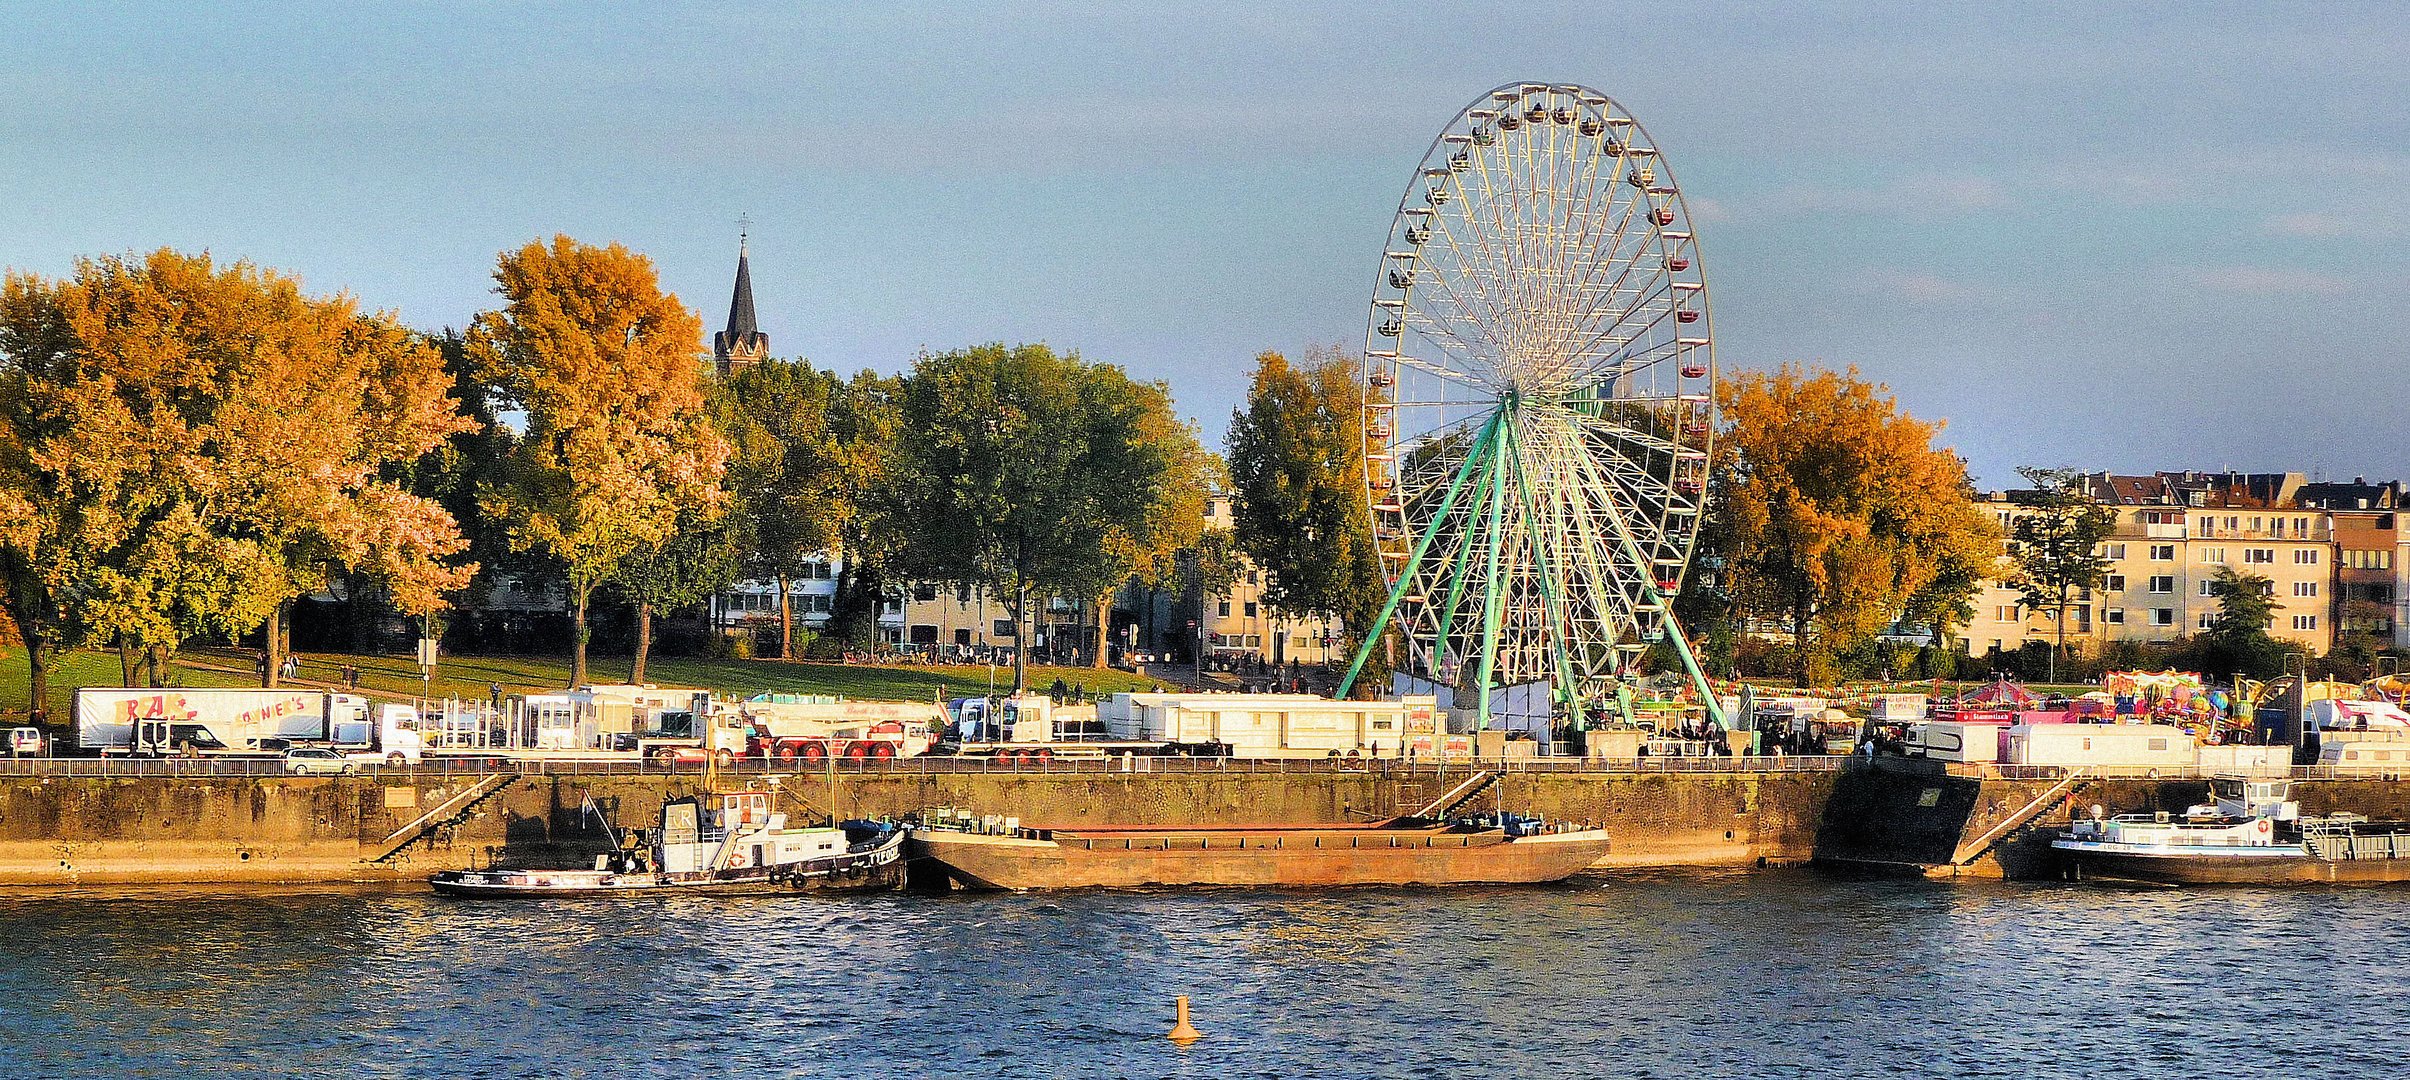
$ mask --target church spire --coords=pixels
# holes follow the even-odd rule
[[[724,330],[714,335],[713,350],[717,372],[723,377],[767,358],[768,337],[758,329],[749,270],[749,223],[740,220],[740,250],[727,326]]]

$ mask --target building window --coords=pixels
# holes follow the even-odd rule
[[[2105,558],[2112,560],[2124,560],[2127,556],[2126,544],[2121,543],[2111,543],[2103,545],[2103,554]]]
[[[1017,628],[1014,621],[1010,619],[998,619],[993,621],[992,636],[999,638],[1017,638]]]
[[[2292,628],[2297,631],[2313,631],[2317,629],[2318,615],[2294,615],[2292,619]]]
[[[2202,562],[2206,564],[2221,565],[2226,562],[2225,548],[2207,548],[2202,551]]]
[[[2295,550],[2293,562],[2297,565],[2316,565],[2320,563],[2320,550],[2313,548],[2304,548]]]
[[[1227,600],[1219,601],[1217,613],[1218,617],[1226,618],[1230,616],[1231,612],[1231,603]]]
[[[2151,622],[2153,626],[2164,627],[2173,625],[2175,621],[2175,613],[2173,609],[2165,608],[2153,608]]]
[[[2216,616],[2211,613],[2202,613],[2197,620],[2197,628],[2204,631],[2212,629]]]
[[[2294,582],[2292,592],[2295,597],[2315,597],[2319,595],[2319,583],[2312,581]]]
[[[2175,546],[2171,544],[2156,544],[2150,546],[2149,557],[2150,561],[2173,561],[2175,557]]]
[[[915,600],[925,602],[935,601],[937,594],[936,585],[928,583],[915,585],[913,595]]]
[[[2216,583],[2214,579],[2203,579],[2198,584],[2198,595],[2205,597],[2214,596]]]
[[[1258,618],[1258,603],[1250,601],[1243,604],[1243,613],[1245,618],[1250,619]]]
[[[2265,548],[2250,548],[2245,550],[2245,556],[2244,560],[2246,564],[2270,564],[2274,562],[2274,550]]]
[[[2155,594],[2162,594],[2173,593],[2175,586],[2175,578],[2171,575],[2159,575],[2148,578],[2148,591]]]
[[[2103,617],[2104,623],[2111,625],[2123,625],[2125,621],[2125,609],[2112,607],[2104,610]]]
[[[957,604],[970,604],[972,590],[971,586],[967,584],[961,584],[956,587],[955,593]]]
[[[2126,586],[2124,574],[2108,574],[2103,578],[2103,590],[2112,592],[2123,591]]]
[[[953,643],[959,646],[967,646],[972,644],[972,631],[968,628],[956,628],[953,632]]]
[[[1995,616],[1998,621],[2005,622],[2015,622],[2018,618],[2018,607],[2013,605],[1995,607]]]

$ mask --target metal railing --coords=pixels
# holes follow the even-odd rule
[[[1261,758],[1146,756],[1009,761],[986,757],[834,758],[813,762],[785,762],[744,759],[722,766],[637,759],[543,759],[468,755],[429,757],[417,763],[352,762],[340,775],[405,780],[503,775],[702,776],[708,769],[729,777],[780,776],[812,778],[822,776],[1003,774],[1116,776],[1266,774],[1312,776],[1436,777],[1488,768],[1516,774],[1791,774],[1836,772],[1848,759],[1841,756],[1648,757],[1617,759],[1509,757],[1505,758]],[[0,776],[143,778],[312,777],[338,775],[318,765],[308,774],[291,773],[283,760],[272,758],[0,758]]]
[[[2111,780],[2166,780],[2205,781],[2217,776],[2246,776],[2259,779],[2322,780],[2410,780],[2410,762],[2387,767],[2319,765],[2251,766],[2143,766],[2097,765],[2070,766],[1979,763],[1948,763],[1947,772],[1952,776],[2005,780],[2056,781],[2068,778]]]

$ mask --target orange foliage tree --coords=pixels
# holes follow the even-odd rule
[[[641,551],[665,542],[677,530],[681,509],[708,521],[723,511],[722,478],[729,446],[706,419],[701,378],[699,319],[673,295],[662,292],[651,260],[618,244],[600,248],[558,235],[502,254],[494,276],[505,307],[476,316],[467,339],[468,359],[501,405],[523,411],[525,427],[503,468],[504,478],[481,491],[480,506],[503,523],[513,550],[539,550],[558,560],[567,578],[574,621],[572,685],[587,682],[588,608],[593,592]]]
[[[1793,676],[1805,687],[1831,680],[1834,654],[1864,643],[1895,622],[1929,626],[1939,635],[1971,616],[1970,602],[2000,545],[1998,528],[1978,510],[1964,463],[1953,451],[1933,444],[1943,425],[1902,413],[1886,387],[1846,374],[1787,365],[1772,373],[1746,373],[1720,382],[1718,405],[1728,428],[1717,442],[1716,503],[1708,543],[1725,561],[1728,589],[1742,617],[1786,626],[1793,638]]]

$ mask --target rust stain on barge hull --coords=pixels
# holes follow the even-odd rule
[[[940,867],[948,879],[965,887],[1015,890],[1192,885],[1320,887],[1324,886],[1534,883],[1562,880],[1598,862],[1608,851],[1609,839],[1599,831],[1546,834],[1509,840],[1498,831],[1344,828],[1247,831],[1223,829],[1110,829],[1067,831],[1029,830],[1047,838],[940,832],[915,833],[915,854]]]

